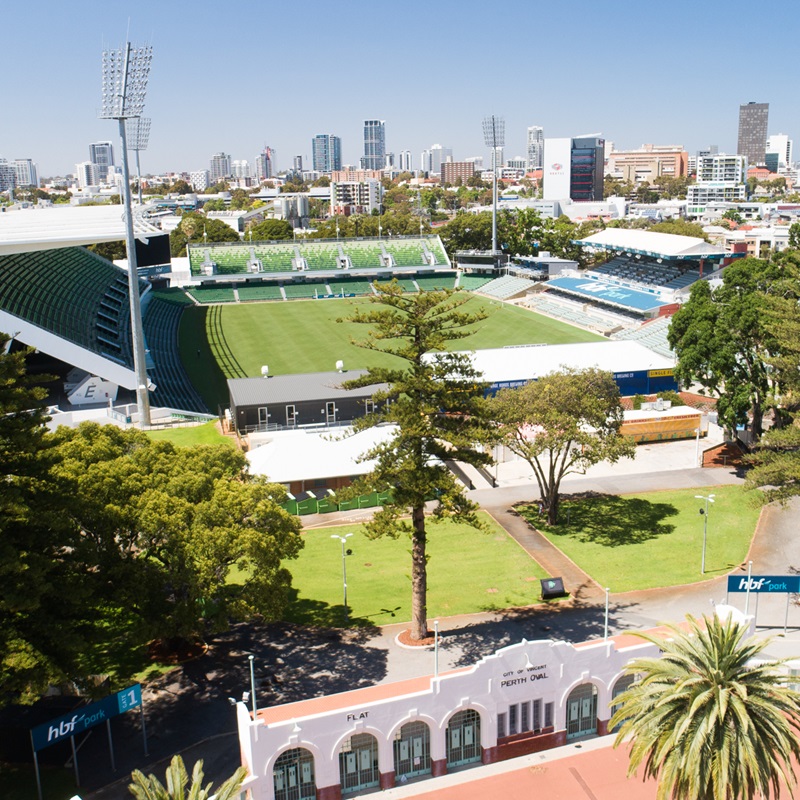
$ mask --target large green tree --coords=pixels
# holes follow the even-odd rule
[[[502,427],[504,444],[513,452],[525,460],[533,469],[549,524],[555,525],[558,520],[561,481],[569,474],[584,473],[589,467],[602,461],[614,463],[624,457],[635,457],[635,443],[631,438],[622,436],[620,432],[623,416],[619,390],[610,373],[595,368],[580,369],[564,369],[548,374],[519,388],[500,390],[491,403],[491,415]]]
[[[293,229],[291,224],[288,220],[266,219],[247,228],[246,234],[247,240],[252,234],[252,239],[258,241],[284,240],[293,238]]]
[[[658,800],[749,800],[757,796],[765,798],[777,797],[783,783],[792,791],[796,783],[792,761],[800,758],[800,695],[786,686],[785,679],[776,668],[781,663],[758,660],[769,640],[750,638],[748,629],[731,618],[705,617],[702,623],[689,616],[687,632],[673,625],[668,639],[643,633],[636,635],[657,645],[663,653],[660,658],[639,658],[630,663],[625,672],[638,677],[635,683],[615,699],[615,711],[609,724],[621,726],[614,746],[630,741],[629,777],[642,767],[644,776],[659,779]]]
[[[366,526],[372,536],[410,534],[412,545],[412,638],[418,640],[427,637],[427,534],[425,516],[425,502],[435,497],[435,517],[450,517],[478,526],[474,504],[468,500],[445,461],[452,460],[478,466],[490,463],[490,456],[478,445],[491,439],[494,431],[484,415],[483,386],[467,355],[445,352],[447,345],[468,336],[485,316],[484,312],[468,313],[462,308],[469,298],[454,294],[452,290],[406,293],[396,283],[377,285],[377,295],[370,299],[370,307],[357,309],[348,321],[370,326],[368,337],[356,342],[359,346],[396,356],[396,366],[369,369],[365,377],[348,382],[346,386],[389,385],[374,394],[375,411],[355,424],[357,431],[386,422],[397,426],[392,438],[365,454],[376,461],[373,471],[364,481],[372,489],[390,489],[392,498]],[[410,512],[410,524],[402,518]]]
[[[73,502],[64,509],[82,533],[82,549],[91,549],[97,567],[110,586],[109,601],[120,605],[142,623],[142,637],[187,638],[225,629],[231,620],[246,620],[256,615],[275,620],[287,605],[292,577],[281,561],[296,557],[302,546],[299,522],[277,505],[286,497],[284,488],[246,475],[244,456],[237,450],[220,446],[176,447],[170,442],[153,442],[143,432],[85,423],[75,429],[61,428],[56,432],[57,476],[72,487]],[[238,580],[229,580],[234,570]]]
[[[49,684],[73,675],[78,660],[87,643],[90,614],[84,612],[94,576],[85,568],[77,551],[79,541],[74,528],[62,516],[61,505],[64,490],[52,471],[56,458],[45,427],[46,416],[42,404],[46,391],[37,387],[26,373],[24,351],[6,352],[9,336],[0,333],[0,697],[32,700]]]
[[[240,242],[240,235],[228,225],[220,220],[214,219],[207,219],[203,214],[196,212],[189,212],[182,215],[180,223],[170,232],[170,248],[172,257],[182,256],[186,254],[186,245],[190,243],[213,242]]]
[[[146,775],[139,770],[135,770],[131,775],[130,792],[137,800],[235,800],[240,797],[242,783],[248,771],[243,767],[237,768],[233,775],[212,791],[212,783],[204,784],[203,760],[198,760],[194,765],[191,777],[191,782],[181,755],[174,755],[166,771],[164,784],[153,774]]]
[[[697,281],[692,286],[689,299],[673,317],[668,334],[668,340],[678,359],[676,375],[685,387],[697,382],[711,394],[719,397],[717,406],[720,420],[732,433],[737,426],[750,422],[753,435],[760,438],[764,413],[773,401],[774,382],[767,362],[776,341],[765,324],[763,298],[774,280],[781,276],[777,264],[748,257],[730,265],[722,273],[722,285],[713,290],[708,281]]]

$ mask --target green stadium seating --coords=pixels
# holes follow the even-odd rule
[[[280,300],[284,299],[280,286],[270,285],[250,285],[238,287],[238,295],[240,301],[259,301]]]
[[[462,274],[459,283],[459,288],[463,290],[472,291],[477,291],[491,281],[494,278],[485,276]]]
[[[130,318],[127,274],[110,262],[81,247],[74,247],[0,256],[0,308],[9,313],[86,349],[103,355],[127,366],[132,366],[130,338]],[[147,285],[140,282],[140,292]]]
[[[433,276],[417,277],[416,282],[420,289],[424,291],[430,291],[445,288],[453,289],[455,282],[455,275],[451,272],[443,272],[442,276]]]
[[[187,292],[201,304],[235,302],[234,292],[232,288],[218,288],[192,287],[187,289]]]
[[[327,295],[327,290],[325,284],[288,284],[283,287],[287,299],[304,299]]]
[[[192,299],[180,288],[166,288],[162,289],[151,289],[150,293],[153,297],[157,297],[164,302],[182,305],[194,305]]]
[[[330,287],[335,295],[341,295],[343,292],[345,296],[352,294],[359,296],[368,296],[374,294],[371,282],[364,280],[337,280],[335,281],[330,281]]]

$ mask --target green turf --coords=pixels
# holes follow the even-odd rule
[[[368,539],[360,525],[304,530],[305,546],[297,560],[286,562],[298,594],[287,613],[287,620],[305,624],[340,625],[343,621],[343,593],[341,543],[330,536],[354,533],[346,544],[354,553],[347,557],[347,581],[351,623],[380,625],[411,620],[410,543],[409,537]],[[546,576],[540,566],[488,515],[482,514],[488,530],[477,530],[463,524],[428,521],[428,618],[533,604],[541,599],[538,579]]]
[[[537,506],[518,507],[519,511],[580,567],[600,584],[618,592],[685,584],[723,575],[736,568],[744,561],[753,535],[760,510],[740,486],[718,486],[700,490],[665,491],[619,496],[606,495],[564,501],[561,508],[559,525],[549,529],[539,516]],[[698,510],[705,503],[694,496],[710,493],[717,495],[709,511],[705,577],[701,575],[703,517]]]
[[[36,779],[33,764],[12,764],[0,762],[0,796],[5,800],[32,800],[37,797]],[[40,765],[40,776],[43,800],[68,800],[76,795],[79,790],[75,786],[75,778],[73,769],[62,768],[46,765]]]
[[[205,444],[221,444],[233,447],[234,443],[232,439],[221,434],[218,429],[216,421],[212,420],[202,425],[167,428],[163,430],[153,430],[147,431],[147,435],[154,440],[168,440],[179,446],[191,446]]]
[[[183,313],[179,338],[181,355],[190,378],[211,409],[228,402],[224,379],[228,377],[259,376],[263,365],[268,365],[272,375],[329,371],[335,369],[336,362],[341,359],[349,370],[389,364],[394,358],[356,347],[350,339],[365,339],[369,326],[335,321],[340,317],[348,317],[356,306],[362,306],[368,300],[356,298],[263,303],[229,304],[213,309],[190,307]],[[453,344],[455,349],[482,349],[507,345],[541,343],[553,344],[598,341],[603,337],[516,306],[473,296],[464,309],[471,312],[483,307],[490,316],[478,325],[474,334]],[[228,351],[218,345],[221,334]]]

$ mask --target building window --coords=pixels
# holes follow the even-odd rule
[[[533,700],[533,724],[532,726],[534,731],[538,731],[542,729],[541,716],[541,709],[542,703],[541,699]]]
[[[509,707],[509,735],[515,735],[518,731],[518,705],[513,705]]]
[[[526,701],[527,702],[522,703],[520,707],[521,714],[520,715],[520,732],[527,732],[531,730],[529,722],[529,713],[530,703]]]
[[[499,713],[497,722],[498,726],[498,738],[503,738],[507,735],[506,722],[507,713]]]
[[[545,728],[553,727],[554,708],[554,704],[551,702],[545,704],[544,725]]]

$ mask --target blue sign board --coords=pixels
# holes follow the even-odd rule
[[[800,593],[800,575],[778,576],[760,576],[752,575],[749,580],[749,591],[757,593]],[[728,576],[727,592],[732,593],[743,593],[748,591],[748,576],[738,576]]]
[[[141,687],[138,683],[128,688],[78,709],[73,712],[36,727],[31,732],[34,751],[38,751],[58,742],[85,731],[113,717],[138,707],[142,704]]]

